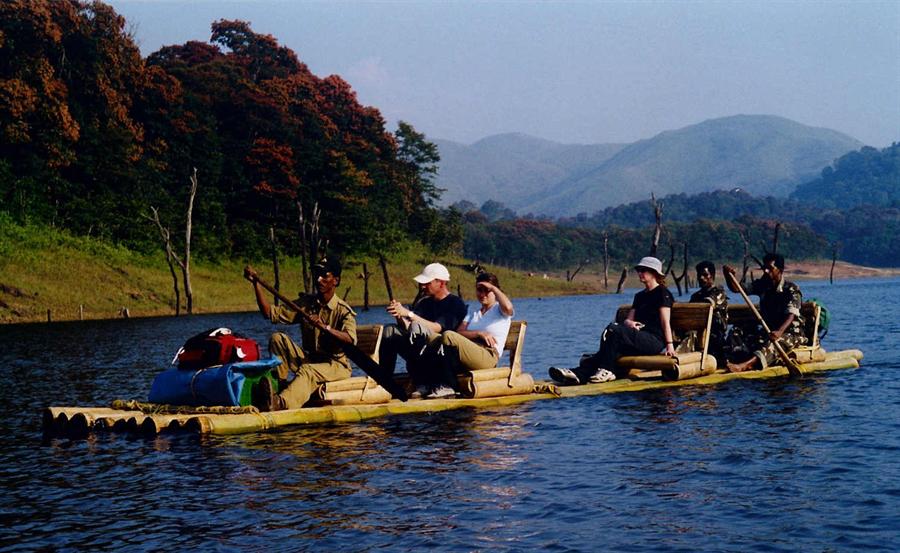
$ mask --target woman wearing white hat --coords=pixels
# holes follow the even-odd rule
[[[634,267],[645,289],[635,294],[631,310],[622,324],[612,323],[603,332],[599,349],[595,354],[582,358],[578,366],[572,369],[552,367],[548,371],[552,379],[563,384],[599,383],[613,380],[624,375],[616,372],[616,359],[623,355],[648,355],[664,353],[669,356],[675,355],[670,319],[674,298],[665,285],[661,261],[654,257],[645,257]]]

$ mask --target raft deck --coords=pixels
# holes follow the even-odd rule
[[[720,369],[714,373],[685,380],[633,380],[623,379],[605,383],[558,387],[546,382],[535,383],[537,392],[489,398],[414,400],[403,402],[395,400],[385,403],[369,405],[333,405],[272,412],[259,412],[253,407],[233,408],[244,412],[223,414],[215,412],[215,408],[197,408],[202,412],[184,413],[147,413],[131,408],[77,407],[48,407],[43,414],[43,428],[48,434],[75,437],[83,437],[93,432],[124,432],[152,436],[169,433],[181,433],[226,435],[258,432],[293,426],[350,423],[391,415],[427,413],[466,408],[488,408],[519,404],[532,401],[627,392],[635,392],[675,387],[716,385],[736,379],[769,379],[790,375],[784,366],[773,366],[763,370],[730,374]],[[827,353],[824,361],[801,364],[802,373],[808,374],[832,370],[858,368],[863,355],[859,349]]]

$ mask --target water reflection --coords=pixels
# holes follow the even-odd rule
[[[895,465],[900,446],[900,384],[895,339],[900,323],[856,318],[873,284],[848,283],[835,286],[804,284],[805,295],[823,298],[834,316],[827,349],[864,348],[867,356],[859,371],[837,371],[800,380],[734,381],[710,388],[683,388],[543,402],[484,411],[460,411],[392,417],[355,424],[229,437],[160,436],[149,440],[114,434],[95,435],[86,440],[41,439],[39,409],[51,404],[105,404],[116,398],[144,398],[152,380],[185,338],[209,326],[231,326],[264,342],[272,327],[255,314],[187,318],[0,327],[0,373],[10,385],[0,388],[0,407],[5,433],[0,434],[0,550],[160,549],[295,550],[397,549],[510,550],[810,550],[889,549],[896,544],[895,519],[900,506],[900,474]],[[525,370],[542,379],[548,365],[596,348],[596,332],[625,296],[517,300],[518,315],[530,322],[524,357]],[[877,282],[889,313],[900,307],[900,279]],[[559,319],[586,331],[573,334]],[[380,315],[372,311],[363,322],[375,322]],[[72,344],[92,344],[84,351]]]

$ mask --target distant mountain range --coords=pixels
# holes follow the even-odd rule
[[[562,144],[521,134],[506,134],[491,136],[470,145],[435,139],[442,157],[436,185],[445,189],[441,202],[447,205],[465,199],[479,206],[486,200],[497,200],[522,215],[572,216],[649,198],[652,191],[658,197],[681,193],[692,194],[716,190],[740,188],[753,195],[788,196],[799,185],[818,177],[823,169],[837,158],[864,145],[859,140],[833,130],[809,127],[784,118],[766,115],[739,115],[710,120],[630,144]]]

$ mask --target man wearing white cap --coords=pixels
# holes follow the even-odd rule
[[[386,370],[394,371],[397,355],[403,356],[407,363],[407,371],[417,388],[412,397],[433,396],[434,389],[440,387],[438,371],[428,371],[429,367],[423,361],[427,346],[437,341],[444,330],[455,330],[467,315],[467,305],[457,296],[451,294],[447,286],[450,279],[450,274],[446,267],[438,262],[427,265],[414,279],[421,287],[425,297],[411,309],[394,300],[387,307],[387,312],[397,319],[397,324],[386,326],[379,351],[380,363]]]

